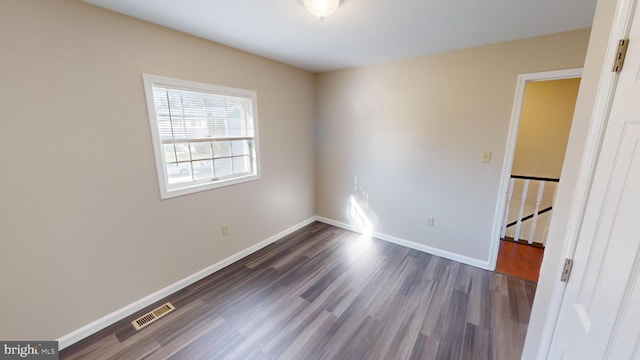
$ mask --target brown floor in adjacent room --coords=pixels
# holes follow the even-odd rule
[[[59,359],[367,359],[520,359],[535,289],[534,283],[473,267],[379,240],[372,239],[325,224],[316,222],[231,265],[62,351]],[[140,331],[135,331],[129,322],[169,300],[177,309]]]
[[[508,240],[501,240],[497,262],[495,271],[501,273],[513,276],[534,282],[538,282],[539,272],[544,252],[544,248],[527,245]]]

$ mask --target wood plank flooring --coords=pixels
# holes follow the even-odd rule
[[[535,288],[534,283],[483,270],[361,235],[316,222],[227,267],[149,307],[67,348],[60,353],[60,359],[393,359],[519,359],[528,322]],[[136,332],[129,322],[166,301],[171,301],[177,309],[144,329]]]
[[[501,273],[521,278],[533,282],[537,282],[539,277],[539,273],[544,253],[544,248],[527,245],[508,240],[500,240],[499,252],[495,271]]]

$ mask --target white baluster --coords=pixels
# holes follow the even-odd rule
[[[547,216],[547,220],[544,235],[542,239],[542,244],[545,248],[548,235],[550,222],[552,217],[553,210],[552,209]],[[552,203],[552,207],[556,205],[555,204],[557,193],[558,183],[556,183],[554,187],[554,193]]]
[[[512,198],[515,180],[515,179],[511,178],[509,186],[507,199],[505,209],[504,221],[503,222],[501,234],[501,238],[505,238],[508,221],[508,218],[510,206]]]
[[[530,180],[526,179],[523,187],[520,207],[514,237],[514,241],[516,241],[517,242],[520,236],[522,221],[527,194]]]
[[[543,237],[541,240],[542,240],[542,246],[545,247],[546,247],[546,241],[548,236],[549,230],[550,221],[553,214],[552,215],[553,211],[552,209],[551,211],[547,212],[547,220]]]
[[[534,211],[532,223],[530,228],[528,242],[529,244],[533,244],[534,240],[537,223],[538,219],[538,215],[543,194],[545,185],[545,181],[540,181],[538,189],[538,193],[537,195],[535,209]]]

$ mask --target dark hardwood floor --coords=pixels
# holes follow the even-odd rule
[[[239,261],[62,351],[59,359],[395,359],[519,359],[535,290],[534,283],[476,268],[375,239],[365,239],[361,235],[316,222]],[[177,309],[139,332],[129,322],[166,301],[171,301]]]
[[[499,252],[495,271],[501,273],[521,278],[533,282],[537,282],[539,277],[539,273],[544,253],[544,248],[522,244],[507,239],[500,242]]]

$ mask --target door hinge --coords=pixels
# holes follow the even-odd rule
[[[624,62],[629,42],[629,40],[627,39],[621,39],[623,40],[619,40],[617,49],[615,55],[614,63],[612,68],[612,72],[621,72]]]
[[[565,261],[563,270],[560,281],[563,282],[568,282],[569,278],[570,277],[573,264],[573,260],[566,258]]]

